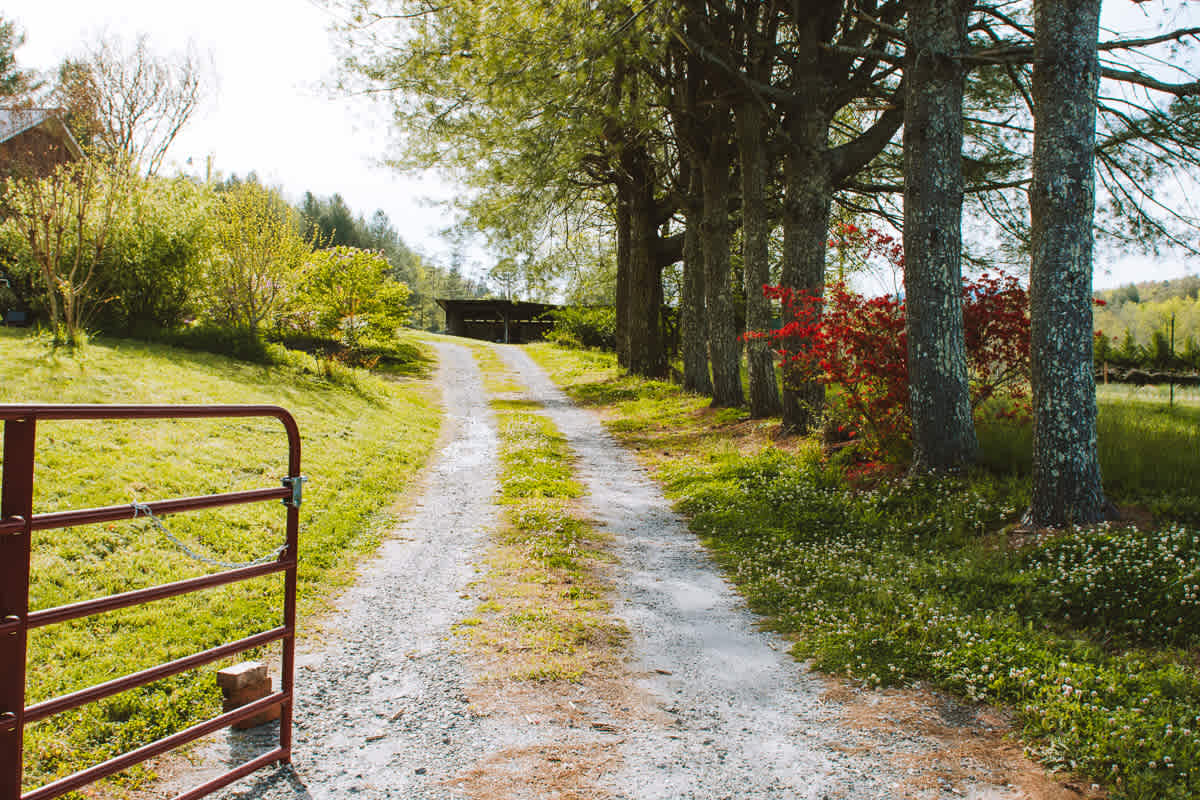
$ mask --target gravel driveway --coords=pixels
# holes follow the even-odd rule
[[[519,347],[499,348],[576,452],[586,514],[613,537],[613,612],[631,631],[615,692],[583,685],[526,685],[510,697],[480,703],[480,684],[451,628],[478,604],[469,587],[498,514],[491,499],[496,486],[496,432],[478,371],[465,347],[439,343],[440,383],[452,433],[429,472],[422,498],[361,574],[327,625],[337,632],[298,660],[295,753],[292,768],[265,770],[222,794],[227,798],[569,798],[656,800],[738,798],[979,798],[1058,797],[1059,782],[1045,781],[1045,792],[1021,790],[1019,754],[999,766],[987,761],[1001,740],[972,708],[948,709],[961,718],[951,725],[938,699],[906,719],[923,730],[889,724],[902,716],[876,713],[897,695],[856,692],[851,699],[792,659],[782,638],[763,632],[634,458],[615,444],[593,413],[574,407]],[[255,734],[229,734],[196,754],[216,770],[271,740],[271,727]],[[979,750],[949,748],[946,729],[959,738],[982,737]],[[548,770],[562,777],[551,785],[542,780]],[[188,770],[188,785],[204,776]]]

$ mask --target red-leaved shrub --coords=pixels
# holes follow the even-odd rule
[[[864,442],[878,452],[895,453],[910,440],[911,424],[907,408],[908,388],[906,313],[904,302],[892,296],[868,298],[848,289],[842,282],[829,285],[824,297],[776,286],[763,286],[766,296],[780,301],[786,323],[777,331],[747,335],[768,338],[783,360],[785,382],[792,387],[815,380],[839,388],[833,399],[837,413],[862,432]],[[972,406],[978,410],[991,398],[1004,401],[991,406],[992,412],[1005,418],[1027,413],[1029,362],[1028,294],[1015,277],[1003,273],[963,280],[964,324]]]

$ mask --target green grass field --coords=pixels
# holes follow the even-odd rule
[[[1165,387],[1100,387],[1098,394],[1098,444],[1102,474],[1107,493],[1119,504],[1145,506],[1157,515],[1196,524],[1200,522],[1200,404],[1194,389],[1182,398],[1177,394],[1175,406],[1168,406]],[[978,426],[984,464],[994,471],[1022,475],[1029,474],[1032,449],[1032,433],[1029,423],[983,422]]]
[[[300,589],[302,620],[318,615],[334,591],[351,579],[357,558],[373,550],[394,505],[436,440],[440,415],[427,384],[419,380],[384,381],[361,373],[336,385],[299,369],[249,365],[220,357],[125,341],[96,341],[75,358],[57,354],[33,337],[0,329],[0,403],[248,403],[281,405],[296,416],[303,440],[302,472],[307,476],[300,535]],[[286,436],[273,419],[227,421],[110,423],[44,422],[38,428],[35,513],[279,485],[286,470]],[[278,625],[282,578],[271,577],[42,629],[31,634],[26,702],[33,703]],[[26,787],[32,787],[220,712],[212,667],[168,679],[32,726],[26,737]],[[192,559],[143,520],[38,533],[33,544],[31,606],[39,609],[203,574],[214,569]],[[240,562],[271,554],[283,540],[283,506],[273,503],[167,517],[166,526],[190,547],[225,561]],[[301,621],[302,632],[314,633],[314,622]]]
[[[966,697],[1009,707],[1030,752],[1049,765],[1106,785],[1114,798],[1183,800],[1200,796],[1200,677],[1195,654],[1200,651],[1200,532],[1177,521],[1192,514],[1187,499],[1200,495],[1196,410],[1105,397],[1101,411],[1101,449],[1111,493],[1121,502],[1152,507],[1161,515],[1149,530],[1105,526],[1036,538],[1010,533],[1028,503],[1028,437],[1022,428],[981,428],[986,457],[994,469],[978,469],[966,478],[854,480],[852,464],[830,463],[815,440],[772,440],[770,422],[752,421],[736,410],[711,411],[706,400],[666,384],[622,376],[609,355],[535,346],[529,350],[578,401],[602,409],[612,432],[649,464],[702,540],[766,625],[792,639],[795,657],[869,685],[928,684]]]

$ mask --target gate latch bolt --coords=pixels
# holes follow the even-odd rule
[[[298,508],[302,505],[303,484],[308,482],[308,478],[302,475],[291,477],[283,477],[282,482],[283,486],[290,488],[292,491],[292,498],[282,500],[284,505],[294,508]]]

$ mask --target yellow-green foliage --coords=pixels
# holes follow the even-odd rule
[[[300,555],[301,630],[313,630],[306,617],[321,609],[331,590],[349,580],[356,557],[373,549],[391,503],[425,459],[435,438],[439,415],[420,383],[397,385],[362,374],[353,386],[336,385],[296,370],[260,367],[213,356],[126,342],[94,342],[76,359],[56,355],[35,339],[0,330],[0,403],[248,403],[281,405],[296,415],[303,441],[302,471],[310,478],[301,514]],[[266,418],[211,422],[86,423],[46,422],[39,425],[35,511],[41,512],[278,485],[286,470],[286,439],[278,422]],[[276,576],[36,631],[30,641],[28,703],[46,699],[279,625],[281,579]],[[33,726],[26,741],[27,787],[104,758],[220,711],[211,669],[180,676]],[[32,607],[43,608],[198,575],[212,569],[190,559],[143,520],[39,533],[34,540]],[[273,552],[282,539],[283,506],[273,503],[167,517],[167,528],[191,545],[226,561],[245,561]]]
[[[275,192],[253,182],[244,182],[221,194],[211,213],[212,249],[206,262],[202,288],[202,305],[209,318],[218,324],[256,331],[264,324],[273,321],[291,298],[302,275],[302,265],[312,248],[300,234],[295,211]]]
[[[1130,297],[1128,289],[1100,293],[1106,300],[1106,305],[1094,308],[1094,327],[1112,339],[1114,348],[1120,348],[1126,331],[1130,332],[1135,343],[1143,347],[1150,347],[1155,332],[1169,336],[1171,316],[1175,315],[1176,352],[1183,353],[1189,337],[1200,346],[1200,299],[1186,293],[1169,296],[1158,296],[1149,288],[1144,286]]]
[[[390,266],[382,253],[348,246],[338,246],[315,252],[309,256],[304,279],[300,292],[302,317],[312,315],[312,326],[320,333],[339,337],[349,346],[356,346],[364,339],[391,341],[399,327],[408,321],[409,311],[407,304],[410,288],[388,277]]]

